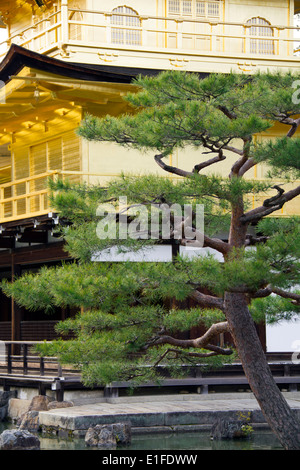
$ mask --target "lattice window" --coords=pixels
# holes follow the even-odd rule
[[[176,14],[185,16],[190,15],[196,17],[200,17],[209,18],[214,17],[219,18],[221,15],[221,10],[222,0],[214,0],[216,1],[208,0],[203,1],[195,0],[168,0],[168,14]]]
[[[202,1],[197,1],[196,4],[196,15],[199,16],[206,16],[206,2]]]
[[[26,149],[20,148],[22,149],[14,149],[13,154],[13,180],[17,180],[29,177],[29,162],[28,149]]]
[[[62,136],[62,160],[63,170],[72,172],[73,171],[81,171],[81,142],[80,138],[76,135],[74,131],[71,131]],[[67,179],[74,181],[77,181],[79,177],[77,176],[67,175]]]
[[[29,155],[30,163],[30,176],[37,176],[47,172],[47,143],[42,143],[30,147]],[[47,178],[43,177],[39,178],[38,177],[30,181],[30,193],[37,193],[46,189],[47,187]],[[30,197],[30,212],[37,212],[41,210],[41,202],[40,198],[38,194]],[[25,212],[26,210],[24,206]]]
[[[221,2],[219,1],[211,1],[213,2],[205,1],[196,1],[196,16],[208,17],[220,17],[221,11]]]
[[[136,11],[128,7],[124,6],[119,6],[113,10],[113,14],[111,18],[111,24],[117,26],[121,26],[117,28],[113,27],[111,30],[111,39],[112,43],[118,44],[133,45],[141,45],[141,21]]]
[[[210,17],[219,17],[220,13],[220,2],[209,2],[211,3],[207,3],[207,16]]]
[[[11,181],[11,167],[7,167],[7,168],[0,169],[0,184],[4,184]]]
[[[16,204],[17,215],[38,212],[47,208],[48,201],[47,192],[47,182],[48,180],[47,171],[63,171],[66,173],[65,177],[71,181],[80,181],[81,161],[81,139],[76,135],[74,131],[70,131],[55,139],[28,147],[21,148],[13,150],[13,173],[15,182],[13,186],[13,192],[12,196],[18,197]],[[28,189],[31,194],[29,198],[30,205],[28,206],[26,202],[26,197],[28,197]],[[11,213],[11,203],[6,203],[10,205],[5,210],[9,217],[9,210]],[[29,186],[25,181],[17,182],[21,180],[30,177]],[[6,198],[11,195],[5,195]]]
[[[182,12],[185,16],[186,15],[192,14],[192,1],[190,0],[186,0],[182,1]]]
[[[30,154],[30,174],[31,176],[35,176],[47,172],[47,146],[46,142],[41,144],[35,145],[31,147]]]
[[[63,169],[63,162],[62,143],[62,139],[63,138],[59,137],[48,142],[48,168],[50,171],[61,170]]]
[[[274,32],[272,27],[271,27],[269,22],[263,18],[255,17],[247,21],[247,25],[252,25],[249,29],[249,35],[251,36],[250,43],[250,53],[257,54],[274,54],[275,52],[274,43],[274,39],[264,39],[264,37],[270,37],[274,36]],[[251,38],[258,35],[259,39]]]
[[[71,40],[82,40],[82,27],[80,23],[83,21],[83,16],[82,12],[78,11],[73,11],[69,17],[70,20],[75,22],[76,20],[77,24],[73,23],[69,25],[69,36]]]
[[[180,13],[180,0],[169,0],[168,9],[169,7],[169,13]]]

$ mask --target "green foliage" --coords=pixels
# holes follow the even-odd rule
[[[251,303],[250,310],[252,316],[256,322],[266,321],[266,323],[270,324],[274,324],[278,323],[283,320],[287,321],[291,321],[300,314],[300,306],[292,303],[290,299],[287,299],[275,296],[271,296],[267,298],[261,298],[253,299]],[[293,291],[299,294],[300,291]]]
[[[211,325],[220,321],[225,321],[224,314],[220,310],[208,309],[193,308],[184,310],[178,309],[172,309],[165,315],[163,320],[163,324],[167,331],[173,332],[180,331],[184,332],[190,330],[191,328],[199,326],[199,322],[200,323],[207,327],[211,326]]]
[[[44,309],[47,314],[57,307],[69,306],[78,311],[76,316],[58,324],[57,331],[62,340],[39,345],[38,349],[42,355],[57,355],[62,363],[73,364],[80,368],[86,385],[107,384],[116,379],[132,379],[136,382],[147,380],[160,380],[163,366],[173,376],[178,376],[196,364],[213,368],[236,358],[235,354],[200,358],[199,353],[206,354],[207,350],[160,343],[161,335],[172,335],[174,339],[185,337],[190,330],[207,327],[227,319],[222,309],[189,307],[189,297],[197,289],[221,301],[226,292],[243,292],[249,298],[249,309],[255,321],[290,319],[299,312],[299,305],[289,299],[276,296],[255,299],[255,293],[270,286],[293,291],[299,282],[299,218],[279,219],[271,217],[260,221],[255,228],[257,237],[265,237],[262,243],[246,248],[246,240],[232,248],[221,264],[214,256],[206,254],[190,260],[179,256],[170,263],[91,263],[92,257],[105,249],[116,247],[121,250],[151,247],[152,239],[120,239],[120,223],[116,228],[116,237],[100,239],[97,234],[99,223],[107,220],[107,235],[112,228],[107,216],[115,213],[119,222],[119,196],[126,197],[129,206],[147,208],[149,217],[154,204],[190,204],[195,210],[196,204],[203,204],[205,209],[205,235],[219,241],[220,233],[228,233],[237,222],[232,211],[238,207],[241,213],[247,211],[247,200],[265,193],[274,185],[274,181],[253,181],[235,174],[226,175],[218,173],[218,163],[230,153],[236,157],[235,164],[252,157],[257,164],[266,162],[271,169],[270,176],[299,177],[299,138],[284,138],[253,145],[254,135],[267,132],[277,122],[291,126],[290,119],[300,115],[300,106],[293,101],[293,83],[299,74],[257,74],[250,76],[239,74],[212,74],[203,80],[196,74],[166,71],[155,77],[139,77],[135,82],[140,91],[124,98],[131,106],[131,113],[118,117],[106,116],[100,119],[87,114],[77,133],[88,140],[113,142],[125,147],[138,149],[143,158],[149,158],[149,153],[159,152],[164,158],[177,149],[191,147],[197,150],[200,164],[216,156],[216,171],[206,173],[196,167],[185,169],[186,178],[171,179],[152,175],[121,175],[104,187],[73,184],[62,180],[48,182],[52,192],[51,203],[66,224],[60,227],[60,234],[66,241],[66,248],[76,261],[52,268],[43,268],[39,274],[28,273],[11,283],[2,282],[3,291],[29,310]],[[64,336],[72,334],[75,339],[64,341]]]
[[[251,194],[251,195],[260,194],[269,189],[271,185],[269,181],[263,182],[265,181],[246,180],[241,178],[225,178],[214,174],[204,178],[202,176],[196,174],[192,177],[187,179],[182,183],[183,190],[189,192],[195,197],[214,197],[218,199],[218,201],[227,201],[230,203],[234,203],[238,201],[241,196]]]
[[[46,313],[51,313],[53,310],[53,295],[48,291],[49,279],[51,275],[51,272],[44,268],[41,271],[41,277],[31,273],[27,273],[24,277],[20,278],[13,283],[10,283],[6,280],[2,281],[2,289],[6,295],[15,297],[20,305],[24,305],[27,309],[33,311],[39,308],[44,309]]]
[[[181,72],[164,72],[159,77],[151,78],[138,78],[137,83],[144,90],[134,95],[130,94],[125,98],[138,112],[131,115],[126,114],[120,117],[106,116],[103,120],[87,114],[77,133],[88,140],[109,141],[118,143],[126,147],[137,148],[141,151],[155,150],[164,155],[168,155],[176,148],[184,148],[187,144],[199,149],[205,140],[221,146],[237,138],[243,139],[253,134],[267,130],[272,125],[269,121],[264,119],[255,112],[254,101],[252,96],[252,109],[244,103],[245,112],[240,107],[239,112],[235,119],[231,119],[222,112],[221,107],[237,101],[236,89],[234,94],[231,83],[235,83],[243,95],[249,86],[243,78],[231,74],[227,80],[215,75],[200,81],[195,75]]]
[[[299,179],[300,175],[300,138],[295,138],[291,139],[286,137],[278,138],[274,141],[268,141],[267,143],[258,145],[254,152],[254,157],[257,162],[267,162],[270,167],[271,171],[270,175],[273,177],[283,177],[293,179]]]
[[[272,276],[272,282],[275,286],[289,289],[293,286],[297,286],[300,281],[300,265],[299,261],[300,257],[300,218],[295,216],[287,219],[266,218],[259,223],[257,228],[259,232],[269,237],[267,243],[258,247],[255,256],[259,257],[261,260],[269,266]]]
[[[105,189],[94,186],[90,186],[58,182],[51,184],[52,194],[52,203],[60,213],[60,217],[69,220],[72,224],[60,229],[62,235],[67,243],[67,251],[76,258],[82,261],[89,261],[93,255],[101,250],[117,245],[122,249],[126,247],[133,250],[146,245],[150,245],[154,242],[150,240],[134,240],[129,238],[120,242],[117,229],[116,236],[102,240],[97,235],[97,225],[102,220],[101,216],[97,217],[97,210],[109,204],[116,214],[119,213],[119,196],[126,197],[128,206],[133,205],[137,208],[139,204],[148,210],[148,220],[149,228],[153,204],[159,205],[165,203],[169,205],[176,204],[183,205],[188,204],[195,209],[197,204],[204,204],[205,229],[208,236],[229,229],[231,204],[238,200],[241,195],[249,195],[258,194],[270,188],[270,182],[260,182],[235,178],[231,179],[225,179],[220,176],[214,175],[204,178],[196,174],[192,178],[176,181],[154,175],[140,176],[123,175],[110,181]]]

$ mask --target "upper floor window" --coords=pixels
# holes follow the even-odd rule
[[[265,39],[265,37],[274,37],[274,31],[269,22],[263,18],[258,17],[254,17],[247,21],[247,25],[251,25],[249,30],[250,38],[250,53],[259,54],[275,54],[274,39]],[[253,38],[257,35],[257,39]]]
[[[168,14],[176,14],[184,16],[188,16],[189,15],[195,17],[214,18],[212,17],[219,18],[221,15],[221,10],[222,0],[217,0],[213,1],[209,0],[202,1],[198,0],[168,0]]]
[[[111,18],[111,24],[115,26],[111,30],[111,39],[112,43],[120,44],[133,45],[141,45],[141,21],[136,11],[129,7],[125,6],[119,6],[113,10],[113,14]]]

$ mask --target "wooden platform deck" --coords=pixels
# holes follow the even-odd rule
[[[0,384],[6,392],[13,387],[30,387],[37,388],[39,394],[45,395],[49,389],[55,391],[57,401],[63,401],[65,390],[88,390],[82,382],[80,372],[72,367],[61,366],[55,357],[42,358],[32,352],[32,348],[37,342],[6,342],[6,354],[0,357]],[[207,394],[211,391],[236,391],[240,388],[250,388],[240,363],[233,363],[212,371],[202,366],[195,367],[185,378],[170,378],[166,369],[161,368],[161,382],[147,382],[134,389],[134,394],[157,393],[179,393],[186,390],[192,393]],[[300,364],[293,363],[287,355],[280,357],[269,357],[268,361],[275,380],[280,388],[293,392],[300,390]],[[97,387],[103,391],[104,397],[108,398],[116,398],[123,394],[127,395],[132,383],[125,381],[115,381],[110,384]],[[14,354],[13,346],[19,348],[18,354]]]

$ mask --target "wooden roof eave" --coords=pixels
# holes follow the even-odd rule
[[[54,88],[46,82],[45,77],[42,82],[37,83],[40,93],[39,99],[35,100],[34,93],[36,89],[36,85],[33,81],[29,89],[26,83],[26,77],[23,77],[22,81],[15,80],[14,82],[23,83],[23,87],[18,85],[14,90],[11,82],[4,87],[9,87],[6,100],[0,104],[0,115],[1,127],[5,128],[4,134],[9,133],[19,132],[24,130],[23,125],[31,121],[35,122],[38,116],[38,121],[48,121],[58,117],[57,112],[65,107],[68,111],[75,110],[81,114],[81,110],[91,107],[97,116],[100,112],[101,116],[109,111],[118,112],[111,106],[118,106],[119,112],[123,112],[129,105],[122,99],[123,93],[121,84],[120,90],[111,91],[107,93],[103,92],[106,88],[100,83],[99,92],[96,85],[93,85],[91,90],[88,86],[83,88],[77,85],[65,87],[57,86]],[[4,136],[0,128],[0,144],[7,141]]]
[[[66,107],[70,110],[87,110],[92,109],[94,115],[103,115],[109,112],[115,115],[127,111],[129,105],[122,99],[124,95],[139,88],[131,81],[138,73],[120,73],[116,67],[114,72],[101,69],[103,67],[96,69],[68,63],[30,51],[19,46],[12,45],[5,58],[0,64],[0,80],[4,81],[5,85],[0,92],[0,115],[2,126],[0,133],[0,144],[9,143],[12,134],[19,131],[24,132],[27,121],[36,121],[37,117],[43,122],[44,116],[47,121],[58,117],[51,114],[53,110],[57,112],[56,107]],[[40,98],[35,102],[34,93],[37,87],[40,92]]]
[[[36,125],[37,116],[39,117],[38,121],[47,121],[58,118],[56,114],[59,108],[67,108],[68,111],[77,109],[81,115],[81,110],[87,110],[91,105],[95,115],[102,115],[107,113],[108,109],[114,113],[123,112],[128,105],[123,100],[123,95],[127,93],[130,89],[134,90],[137,87],[127,84],[111,84],[107,82],[103,82],[76,80],[74,84],[72,79],[44,73],[42,77],[39,77],[38,71],[25,66],[18,76],[12,76],[10,82],[6,83],[2,91],[4,99],[0,103],[0,118],[1,123],[0,136],[0,144],[9,142],[10,134],[17,132],[24,132],[27,123],[28,130],[31,128],[29,121],[33,121]],[[40,93],[39,99],[35,100],[34,93],[37,87]]]
[[[74,80],[79,80],[100,82],[121,83],[132,83],[132,81],[139,73],[139,71],[129,73],[125,73],[125,69],[121,69],[116,67],[114,71],[110,70],[106,67],[96,68],[78,64],[74,64],[34,52],[17,45],[12,44],[4,59],[0,64],[0,80],[6,83],[11,80],[11,76],[16,76],[25,66],[64,77],[68,77]]]

